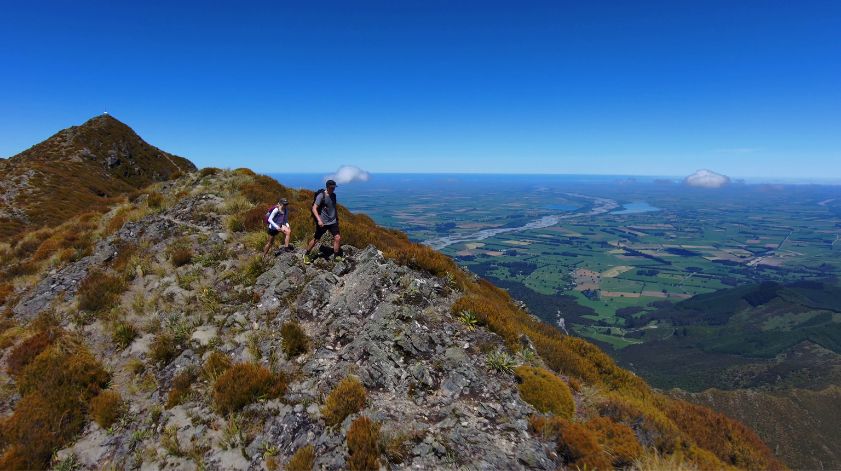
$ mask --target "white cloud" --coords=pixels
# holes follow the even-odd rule
[[[364,182],[369,180],[370,174],[366,171],[358,167],[349,165],[343,165],[334,173],[325,177],[325,180],[331,179],[336,181],[337,184],[344,184],[356,181],[360,181]]]
[[[720,188],[727,185],[731,182],[730,178],[726,176],[703,168],[688,176],[684,180],[684,184],[694,187],[707,188]]]

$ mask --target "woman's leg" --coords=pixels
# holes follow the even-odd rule
[[[285,239],[284,248],[288,248],[290,245],[291,232],[291,228],[289,226],[285,226],[284,225],[283,230],[285,234]]]
[[[268,255],[269,250],[270,250],[273,245],[275,237],[274,235],[270,235],[270,238],[265,245],[263,255]]]

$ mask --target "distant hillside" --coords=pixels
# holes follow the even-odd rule
[[[806,388],[821,388],[841,375],[841,290],[835,283],[810,281],[787,284],[767,283],[732,288],[697,296],[673,305],[666,305],[628,321],[638,326],[654,323],[659,329],[640,330],[638,335],[657,335],[656,339],[615,352],[615,356],[659,387],[701,390],[711,387],[726,389],[746,387],[783,386]],[[811,348],[813,352],[805,355],[800,353]]]
[[[841,450],[838,427],[841,422],[841,387],[834,385],[817,391],[798,389],[770,392],[766,391],[741,389],[732,391],[711,390],[700,393],[671,392],[672,396],[718,410],[751,426],[779,456],[784,457],[787,464],[795,469],[839,469],[841,465]]]
[[[666,389],[679,388],[693,392],[672,392],[673,396],[711,407],[738,419],[752,427],[789,466],[808,469],[838,469],[841,465],[841,446],[836,429],[841,416],[838,385],[841,381],[841,289],[833,282],[808,281],[788,284],[766,283],[736,287],[698,296],[672,305],[665,305],[632,320],[637,326],[655,323],[658,327],[640,333],[655,333],[661,338],[612,352],[619,363],[641,375],[655,386]]]
[[[8,159],[0,160],[0,173],[3,177],[0,183],[0,241],[8,240],[27,230],[60,223],[77,214],[87,211],[101,210],[116,202],[116,197],[137,190],[157,181],[162,181],[196,169],[189,160],[165,152],[145,142],[131,128],[109,115],[93,117],[82,125],[64,129],[46,140]]]

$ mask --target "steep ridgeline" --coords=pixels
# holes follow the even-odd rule
[[[57,228],[56,234],[88,232],[91,249],[83,256],[61,258],[61,241],[34,243],[25,236],[14,245],[0,246],[0,257],[5,263],[30,265],[25,276],[5,271],[0,278],[0,302],[6,314],[0,333],[2,384],[0,402],[7,415],[0,423],[1,468],[84,467],[211,469],[455,469],[604,469],[618,467],[644,469],[778,469],[783,467],[752,431],[721,414],[658,394],[591,344],[562,334],[528,314],[504,292],[458,268],[448,257],[410,242],[403,233],[378,228],[369,218],[340,209],[346,259],[303,263],[300,249],[264,259],[257,254],[265,240],[260,221],[268,203],[280,196],[290,199],[295,240],[303,241],[311,227],[307,213],[313,193],[291,190],[248,170],[207,170],[155,185],[133,201],[126,200],[102,216],[81,216]]]
[[[24,231],[58,223],[69,217],[83,212],[103,209],[113,204],[118,196],[196,169],[189,160],[165,152],[145,142],[130,128],[108,114],[90,119],[82,125],[64,129],[46,140],[8,159],[0,160],[0,241],[9,240]]]

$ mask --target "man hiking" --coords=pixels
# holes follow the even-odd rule
[[[304,256],[304,264],[310,264],[317,256],[310,253],[325,232],[329,231],[333,237],[333,256],[335,261],[341,261],[340,246],[341,237],[339,229],[335,189],[337,185],[334,180],[327,180],[326,185],[326,190],[319,190],[316,195],[311,211],[315,220],[315,232],[313,238],[308,244]]]
[[[281,250],[289,251],[293,250],[290,244],[291,230],[288,220],[288,200],[285,198],[281,198],[278,203],[272,208],[267,217],[267,232],[270,237],[269,241],[265,244],[263,256],[266,256],[274,244],[275,236],[282,232],[285,234],[285,241]]]

